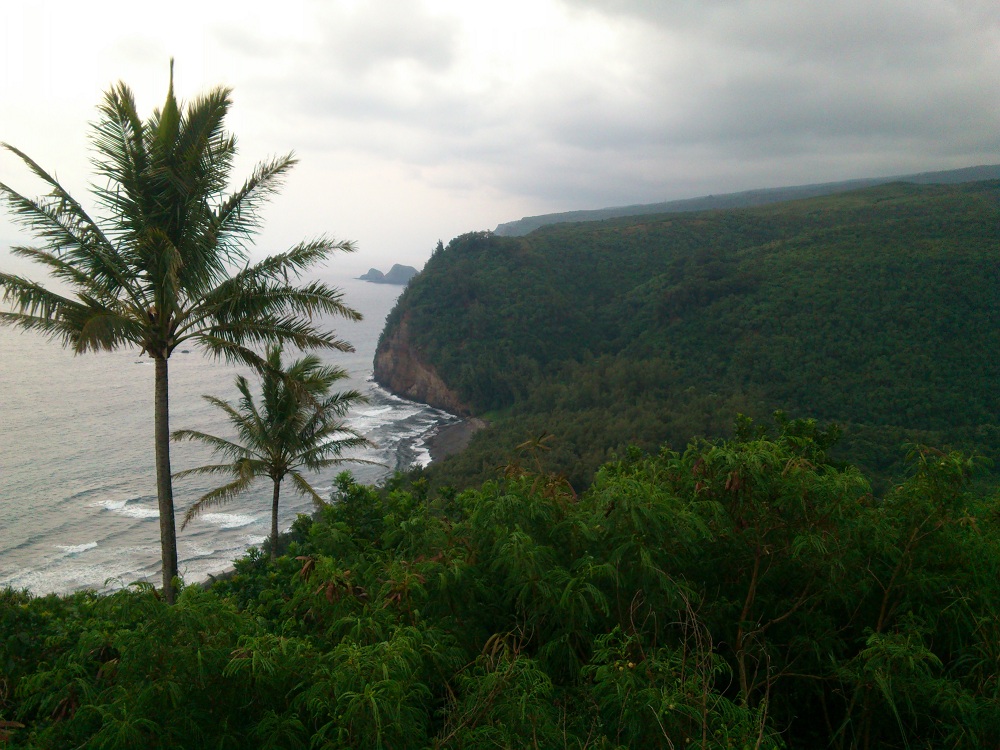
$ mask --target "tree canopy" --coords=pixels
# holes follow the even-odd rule
[[[531,434],[553,433],[551,458],[579,489],[588,484],[598,467],[632,443],[652,451],[664,442],[683,446],[691,435],[725,436],[737,411],[764,418],[776,409],[842,424],[844,433],[836,455],[861,465],[878,484],[903,469],[903,442],[949,445],[1000,458],[1000,360],[985,354],[1000,349],[1000,268],[996,255],[1000,209],[1000,182],[932,186],[893,184],[844,194],[750,209],[645,216],[545,227],[518,239],[477,232],[458,237],[434,255],[401,297],[387,323],[383,346],[405,322],[410,345],[475,414],[488,416],[494,428],[473,438],[472,449],[432,470],[447,484],[476,483]]]

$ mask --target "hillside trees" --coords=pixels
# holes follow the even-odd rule
[[[39,247],[16,247],[11,252],[36,262],[71,292],[65,295],[27,278],[0,272],[1,297],[14,308],[0,313],[1,323],[37,331],[61,342],[78,354],[135,346],[155,362],[154,437],[164,595],[172,602],[177,571],[177,552],[169,447],[168,361],[177,346],[194,345],[213,357],[259,366],[264,364],[254,348],[274,341],[299,347],[350,350],[350,345],[312,323],[312,315],[323,314],[354,320],[361,316],[343,302],[341,292],[321,282],[295,283],[302,273],[338,250],[351,251],[351,244],[320,237],[251,264],[247,246],[260,225],[259,210],[295,163],[291,154],[260,163],[239,189],[227,194],[236,148],[236,139],[223,129],[231,101],[229,88],[216,88],[182,108],[174,94],[171,62],[171,80],[164,106],[142,122],[131,90],[121,82],[106,93],[93,129],[94,165],[103,183],[92,188],[100,214],[94,216],[35,161],[14,147],[6,145],[45,186],[48,194],[34,200],[1,183],[0,191],[15,219],[37,237]]]
[[[991,181],[947,186],[887,185],[844,194],[750,209],[643,216],[546,227],[519,238],[477,233],[454,238],[403,294],[387,323],[387,338],[405,316],[410,343],[474,414],[488,414],[494,428],[473,438],[472,451],[431,468],[431,480],[458,486],[479,483],[515,445],[545,429],[556,436],[551,458],[580,490],[611,455],[634,443],[651,452],[666,442],[681,447],[693,435],[726,436],[735,411],[763,418],[777,409],[841,423],[845,430],[835,454],[860,465],[879,488],[906,466],[901,444],[913,441],[1000,456],[997,417],[1000,412],[1000,363],[980,353],[1000,348],[999,268],[995,258],[1000,205],[1000,183]]]

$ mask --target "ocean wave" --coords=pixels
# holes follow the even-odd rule
[[[432,457],[429,448],[425,443],[421,442],[414,447],[416,454],[413,462],[421,467],[426,467],[432,462]]]
[[[210,557],[216,554],[218,550],[214,548],[206,547],[201,548],[197,547],[192,548],[188,547],[185,553],[185,558],[192,559]]]
[[[125,508],[129,500],[102,500],[91,504],[96,507],[102,507],[110,511],[119,511]]]
[[[86,551],[97,547],[99,542],[92,542],[75,545],[55,545],[57,549],[63,550],[66,555],[76,555]]]
[[[159,518],[159,512],[157,508],[144,507],[144,506],[133,504],[131,500],[102,500],[91,504],[95,507],[101,507],[118,515],[129,518],[138,519]]]
[[[120,508],[115,508],[114,512],[119,515],[130,518],[139,519],[151,519],[159,517],[159,509],[136,506],[128,506],[127,504]]]
[[[392,408],[385,414],[374,417],[360,417],[349,419],[348,423],[350,427],[364,434],[369,434],[375,431],[391,428],[416,416],[420,413],[420,409],[411,409],[405,410]]]
[[[249,514],[227,513],[206,513],[197,517],[201,520],[209,523],[223,529],[232,529],[239,528],[253,524],[259,521],[257,517]]]
[[[384,406],[360,410],[352,413],[352,416],[367,418],[374,417],[390,412],[394,408],[390,405],[386,405]]]

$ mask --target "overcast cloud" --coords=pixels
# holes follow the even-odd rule
[[[163,101],[170,55],[176,57],[176,89],[187,99],[219,83],[235,88],[230,126],[240,139],[243,172],[268,155],[294,149],[301,161],[269,211],[260,250],[275,251],[322,232],[358,241],[360,255],[345,262],[350,268],[424,262],[437,240],[533,214],[673,199],[736,190],[1000,163],[1000,7],[994,2],[840,0],[836,3],[631,0],[536,0],[498,4],[465,0],[348,0],[220,3],[178,1],[163,5],[98,0],[87,4],[51,1],[5,9],[6,40],[0,89],[0,138],[26,150],[81,195],[89,182],[86,131],[102,92],[118,78],[133,86],[144,114]],[[34,187],[12,159],[0,161],[1,179],[32,193]],[[1,247],[18,237],[7,221],[0,229]]]

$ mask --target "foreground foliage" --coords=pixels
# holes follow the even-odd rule
[[[602,467],[588,492],[577,498],[565,481],[512,464],[502,478],[464,492],[362,487],[343,474],[319,520],[298,519],[290,554],[273,562],[256,552],[236,562],[236,576],[207,590],[187,585],[171,608],[144,585],[108,596],[33,597],[9,590],[0,595],[0,719],[25,725],[10,732],[11,747],[558,748],[996,747],[1000,734],[1000,498],[971,493],[967,482],[976,462],[960,454],[913,447],[907,478],[879,497],[855,468],[832,464],[826,455],[836,434],[812,422],[781,420],[774,436],[741,419],[735,440],[691,443],[684,453],[629,454]]]

